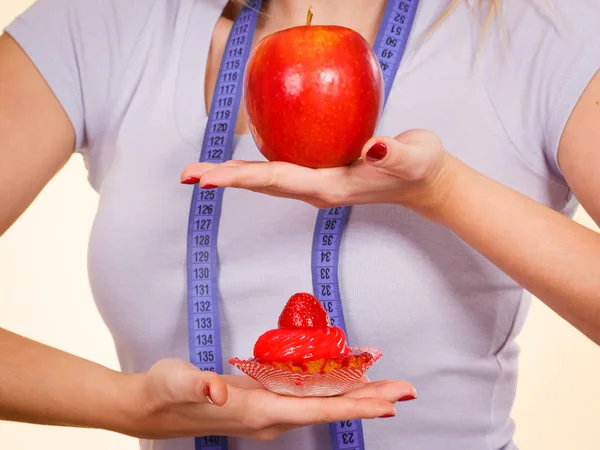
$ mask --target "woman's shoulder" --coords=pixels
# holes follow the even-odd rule
[[[555,44],[561,47],[584,46],[592,41],[600,40],[600,2],[592,0],[580,0],[572,2],[568,2],[553,0],[538,1],[530,0],[507,0],[499,19],[503,19],[507,37],[514,36],[515,45],[524,44],[542,45],[547,44]]]
[[[556,55],[563,53],[571,53],[587,47],[597,46],[600,39],[600,2],[592,0],[579,0],[575,2],[566,2],[554,0],[504,0],[496,10],[495,20],[488,22],[484,9],[481,13],[481,19],[476,26],[476,34],[485,36],[478,44],[483,44],[483,49],[487,49],[487,59],[503,59],[507,69],[511,68],[511,62],[535,64],[543,64],[547,61],[539,57],[541,54]]]
[[[20,45],[45,79],[66,111],[75,129],[78,149],[85,145],[86,141],[93,140],[96,132],[101,128],[101,123],[111,105],[110,100],[116,93],[122,79],[142,41],[147,41],[159,31],[168,30],[183,11],[191,9],[191,4],[203,8],[205,3],[217,3],[222,0],[36,0],[9,24],[5,29]],[[146,45],[156,51],[162,47],[155,45]]]
[[[69,21],[75,28],[84,31],[90,26],[94,32],[97,27],[104,32],[96,36],[96,41],[117,29],[122,33],[117,37],[122,38],[128,36],[127,29],[134,33],[139,32],[138,28],[150,20],[165,16],[171,17],[180,13],[182,9],[192,5],[196,5],[201,8],[214,6],[222,8],[227,0],[75,0],[36,0],[19,15],[13,23],[26,22],[43,27],[51,28],[55,24],[62,25],[62,22]]]
[[[600,68],[600,3],[593,0],[579,0],[574,3],[554,0],[504,0],[497,20],[490,29],[483,42],[477,63],[484,87],[503,127],[522,156],[542,172],[564,182],[557,160],[558,144],[567,120],[584,90],[594,75]]]

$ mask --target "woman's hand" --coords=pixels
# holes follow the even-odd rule
[[[163,360],[154,365],[147,373],[129,376],[127,392],[135,392],[131,399],[137,407],[143,409],[135,416],[134,429],[125,431],[137,437],[156,439],[205,435],[223,435],[245,437],[260,440],[271,440],[291,429],[315,424],[356,419],[369,419],[395,415],[394,403],[402,399],[417,397],[415,389],[407,383],[398,381],[363,382],[345,395],[328,398],[299,398],[278,395],[268,391],[248,376],[218,375],[212,372],[202,372],[189,363],[179,360]]]
[[[374,137],[365,144],[360,159],[348,166],[324,169],[312,169],[282,162],[254,162],[230,161],[222,164],[198,163],[188,166],[181,175],[182,182],[188,184],[199,182],[201,187],[233,187],[246,189],[274,196],[299,199],[320,208],[375,203],[391,203],[402,204],[427,215],[443,204],[450,191],[453,181],[453,158],[445,151],[441,142],[433,133],[423,130],[410,130],[393,138],[383,137]]]
[[[0,328],[0,420],[6,420],[40,424],[104,429],[140,438],[159,439],[193,436],[230,435],[270,441],[291,428],[333,421],[374,418],[395,415],[394,402],[417,397],[414,388],[403,381],[383,381],[370,383],[365,379],[350,392],[342,396],[327,398],[299,398],[280,396],[267,391],[258,383],[246,376],[220,376],[212,372],[203,372],[184,360],[163,360],[158,362],[146,373],[126,374],[112,370],[81,358],[36,342]]]

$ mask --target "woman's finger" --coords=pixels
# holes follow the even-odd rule
[[[267,163],[263,162],[251,162],[246,164],[226,165],[217,165],[207,166],[202,163],[189,166],[182,174],[182,179],[191,176],[201,179],[200,186],[211,185],[222,187],[231,187],[240,188],[263,192],[268,191],[289,194],[295,196],[318,197],[329,190],[337,187],[335,181],[340,181],[338,176],[343,174],[345,168],[321,169],[317,170],[282,162]]]
[[[379,381],[358,386],[347,393],[343,395],[343,397],[354,398],[377,398],[384,399],[392,403],[417,398],[417,393],[415,388],[409,383],[402,381]]]
[[[307,168],[285,163],[253,163],[249,164],[230,167],[221,167],[204,175],[201,182],[215,185],[221,187],[233,187],[257,190],[270,190],[307,195],[312,195],[319,192],[314,188],[315,184],[320,184],[320,178],[317,172]]]
[[[250,377],[246,375],[221,375],[221,378],[229,385],[234,386],[238,388],[245,389],[265,389],[263,385],[257,381]]]
[[[170,403],[208,403],[221,406],[226,403],[228,396],[227,386],[224,379],[214,372],[202,371],[188,362],[176,360],[163,360],[156,364],[149,373],[151,377],[152,388],[158,396]]]
[[[183,182],[191,178],[199,179],[205,174],[211,170],[215,169],[227,163],[220,164],[219,163],[200,162],[191,164],[182,171],[180,175],[180,181]]]
[[[380,136],[372,138],[364,145],[361,155],[363,160],[368,164],[378,168],[383,171],[407,181],[415,181],[424,179],[428,173],[434,170],[439,161],[443,147],[440,140],[432,133],[422,130],[409,130],[393,138]]]
[[[395,408],[391,402],[380,398],[364,398],[336,397],[322,398],[314,397],[308,398],[286,397],[278,397],[276,401],[263,403],[262,408],[265,415],[270,418],[271,423],[290,424],[301,426],[347,420],[362,419],[370,419],[384,416],[395,415]]]
[[[233,166],[252,163],[250,162],[252,161],[238,160],[228,160],[223,163],[224,165]]]
[[[330,204],[320,198],[313,196],[303,195],[283,192],[271,189],[256,190],[252,189],[251,191],[275,197],[282,198],[291,199],[301,201],[309,204],[317,208],[326,208],[331,206]]]

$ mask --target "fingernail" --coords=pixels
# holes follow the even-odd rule
[[[209,385],[205,385],[203,389],[203,392],[208,402],[214,405],[214,402],[211,397],[210,393],[210,389]]]
[[[370,161],[378,161],[382,159],[386,156],[387,152],[387,148],[385,144],[377,142],[366,152],[366,159]]]
[[[408,394],[403,396],[397,400],[399,402],[413,400],[417,398],[416,395],[410,394]]]
[[[181,183],[184,184],[195,184],[199,182],[200,180],[199,178],[191,176],[190,176],[181,181]]]
[[[200,187],[203,189],[213,189],[219,187],[211,184],[207,184],[203,186]]]
[[[381,416],[377,417],[380,418],[388,418],[395,417],[395,414],[391,414],[391,413],[389,414],[385,414]]]

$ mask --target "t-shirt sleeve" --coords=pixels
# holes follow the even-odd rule
[[[565,182],[558,163],[559,144],[567,121],[588,84],[600,68],[600,4],[596,0],[560,1],[506,0],[503,9],[504,36],[491,36],[491,45],[484,48],[484,82],[496,111],[515,147],[527,161],[539,171],[559,181]]]
[[[76,150],[80,150],[100,132],[105,113],[117,91],[122,76],[149,14],[153,0],[38,0],[4,29],[14,38],[33,62],[64,108],[74,128],[76,137]]]
[[[560,141],[565,127],[571,114],[585,90],[594,76],[600,69],[600,12],[599,10],[597,28],[589,34],[589,39],[571,51],[566,52],[570,60],[562,74],[553,77],[554,87],[548,109],[545,115],[544,128],[544,148],[552,166],[557,173],[561,173],[558,161],[558,153]],[[549,67],[549,71],[553,70]]]

